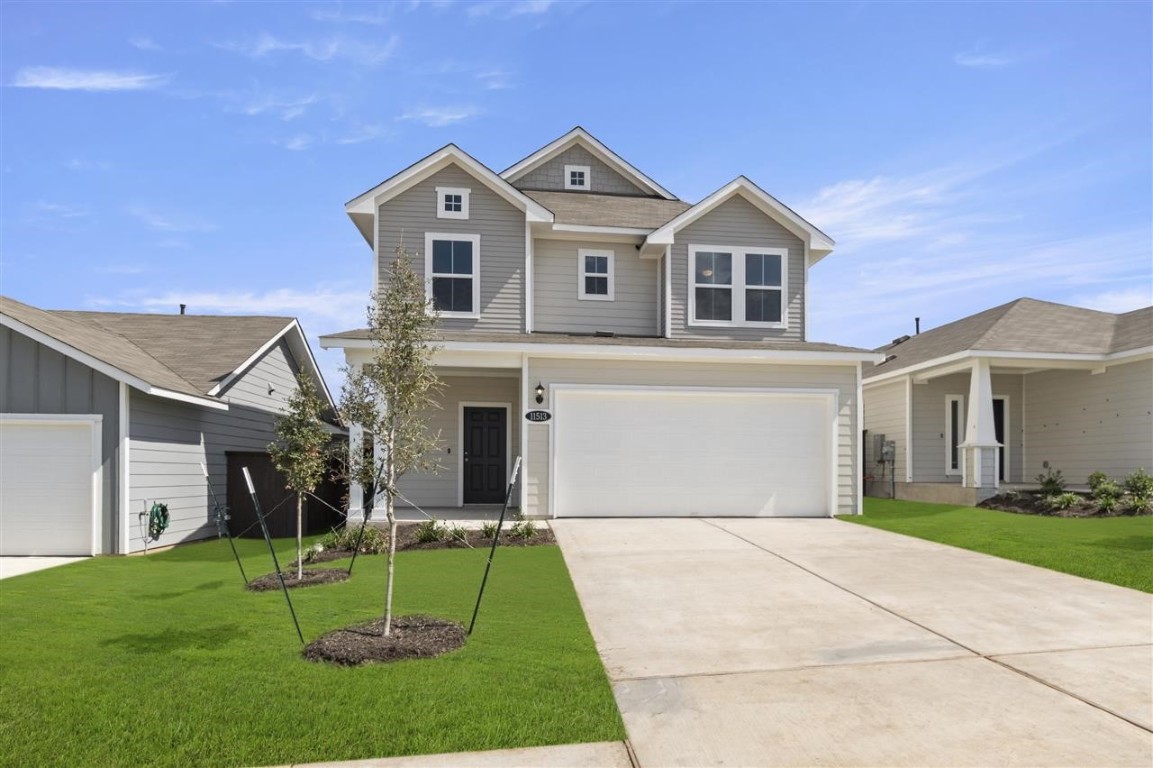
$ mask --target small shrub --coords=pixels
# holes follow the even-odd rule
[[[1145,515],[1153,513],[1153,498],[1149,497],[1141,497],[1131,496],[1129,502],[1127,510],[1130,514],[1139,515]]]
[[[1100,503],[1107,499],[1118,500],[1123,494],[1122,488],[1115,482],[1111,480],[1106,479],[1094,486],[1091,494],[1094,499]]]
[[[319,557],[321,553],[325,552],[325,548],[319,541],[305,550],[303,557],[305,563],[311,563],[316,561]]]
[[[460,542],[467,543],[468,535],[468,530],[458,524],[454,523],[446,530],[446,537]]]
[[[1045,499],[1045,503],[1047,507],[1053,510],[1068,510],[1075,506],[1082,500],[1078,494],[1070,492],[1061,492],[1063,493],[1048,495]]]
[[[1113,514],[1119,505],[1120,501],[1120,496],[1114,496],[1107,495],[1095,497],[1099,511],[1105,514]]]
[[[511,538],[525,540],[532,538],[536,531],[534,523],[530,520],[525,519],[519,521],[512,526],[509,534]]]
[[[1065,490],[1066,486],[1066,482],[1060,470],[1054,470],[1050,468],[1044,472],[1037,475],[1035,479],[1040,485],[1040,489],[1043,495],[1047,497],[1061,495]]]
[[[498,529],[498,523],[496,522],[488,521],[483,523],[481,531],[482,531],[482,536],[487,539],[491,539],[496,537]]]
[[[429,543],[441,541],[448,535],[448,529],[441,523],[434,519],[429,519],[419,524],[416,529],[415,535],[417,543]]]
[[[1146,500],[1153,499],[1153,476],[1146,472],[1143,467],[1139,469],[1127,476],[1125,480],[1125,489],[1136,499],[1141,499]]]
[[[1096,498],[1097,490],[1102,484],[1110,482],[1109,477],[1103,472],[1097,471],[1092,473],[1088,476],[1087,483],[1090,489]]]
[[[323,536],[314,546],[319,546],[323,549],[331,549],[350,552],[355,548],[360,532],[360,525],[337,529]],[[388,546],[386,534],[380,529],[368,524],[364,529],[361,541],[360,552],[366,554],[377,554],[385,552]]]

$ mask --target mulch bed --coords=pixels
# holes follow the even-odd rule
[[[324,661],[344,665],[355,665],[379,662],[389,662],[413,658],[430,658],[459,649],[466,643],[465,627],[458,623],[429,616],[413,615],[393,618],[391,634],[387,637],[383,635],[384,619],[327,633],[307,646],[304,651],[305,658],[314,661]]]
[[[1017,492],[997,495],[978,503],[978,507],[1014,513],[1071,518],[1130,516],[1134,514],[1123,502],[1118,504],[1112,512],[1103,512],[1092,498],[1079,494],[1082,500],[1067,509],[1052,509],[1045,502],[1045,496],[1039,492]]]
[[[465,530],[465,541],[451,536],[439,541],[429,542],[421,542],[417,540],[417,531],[419,523],[398,523],[397,551],[443,549],[458,549],[470,546],[477,548],[489,548],[492,544],[492,539],[484,536],[482,530]],[[500,546],[505,547],[511,546],[518,547],[548,545],[557,543],[554,534],[547,526],[538,523],[535,531],[531,537],[527,538],[512,537],[509,532],[511,524],[505,525],[500,538]],[[314,564],[349,558],[352,554],[351,549],[328,549],[314,556],[310,562]],[[383,530],[387,537],[387,527]]]
[[[288,572],[284,572],[284,585],[289,588],[295,588],[341,582],[349,578],[348,572],[343,569],[307,569],[303,571],[303,578],[298,580],[294,569]],[[260,591],[277,590],[281,588],[280,580],[275,572],[254,579],[248,583],[247,589],[253,591]]]

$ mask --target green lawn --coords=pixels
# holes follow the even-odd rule
[[[872,498],[866,498],[863,515],[841,517],[847,521],[900,533],[1148,592],[1153,592],[1153,517],[1065,518],[1016,514],[978,508]]]
[[[145,557],[103,558],[0,581],[0,765],[134,766],[265,765],[624,739],[623,725],[558,547],[498,549],[476,630],[463,650],[436,659],[348,668],[305,662],[281,592],[245,592],[227,542],[211,541]],[[468,623],[488,551],[453,550],[400,553],[397,560],[396,612],[435,614]],[[385,558],[360,557],[351,581],[292,592],[306,639],[382,614]],[[240,542],[249,577],[272,571],[263,541]],[[291,543],[281,541],[280,562],[288,561]]]

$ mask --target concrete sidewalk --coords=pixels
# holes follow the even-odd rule
[[[1143,593],[834,520],[560,520],[552,523],[610,678],[639,764],[646,767],[677,765],[1153,766],[1153,597]]]
[[[622,742],[601,742],[517,749],[386,758],[357,761],[310,763],[284,768],[592,768],[633,768],[626,748]]]
[[[91,558],[83,557],[68,557],[2,556],[0,560],[0,580],[12,577],[82,561]]]

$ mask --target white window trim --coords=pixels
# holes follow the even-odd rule
[[[473,282],[472,301],[472,310],[468,312],[459,312],[439,311],[440,316],[446,318],[479,318],[480,298],[480,236],[475,234],[439,233],[427,232],[425,240],[425,285],[426,297],[431,304],[433,297],[433,278],[438,276],[459,278],[463,275],[438,275],[433,273],[433,243],[438,240],[467,241],[471,242],[473,247],[472,272],[471,277]]]
[[[564,189],[569,190],[580,190],[587,191],[591,190],[591,167],[586,165],[564,165]],[[584,172],[585,185],[573,185],[571,182],[571,172]]]
[[[687,324],[691,326],[714,327],[741,327],[779,329],[788,329],[788,249],[744,246],[699,245],[689,244],[688,249],[687,277],[688,311]],[[719,252],[732,254],[732,320],[697,320],[695,313],[695,257],[698,252]],[[760,322],[744,320],[746,291],[750,287],[745,285],[745,257],[749,254],[778,255],[781,259],[781,320],[777,322]],[[778,290],[770,286],[752,286],[753,289]]]
[[[443,187],[435,187],[436,195],[436,216],[440,219],[450,219],[465,220],[469,219],[471,190],[469,188]],[[446,195],[459,195],[461,199],[461,211],[447,211],[443,208]]]
[[[578,249],[578,300],[615,301],[615,252],[611,250],[587,249]],[[585,278],[589,276],[598,277],[607,276],[607,291],[607,295],[593,294],[587,294]],[[607,275],[603,275],[599,273],[586,273],[585,268],[585,256],[607,257]]]
[[[944,454],[945,476],[961,476],[964,464],[963,448],[959,447],[964,440],[963,432],[966,428],[965,397],[961,395],[945,395],[945,426],[944,430],[945,440]],[[959,435],[955,435],[951,418],[951,409],[953,401],[959,403],[957,428],[963,433]],[[958,446],[958,465],[955,469],[951,465],[951,448],[955,442]]]

